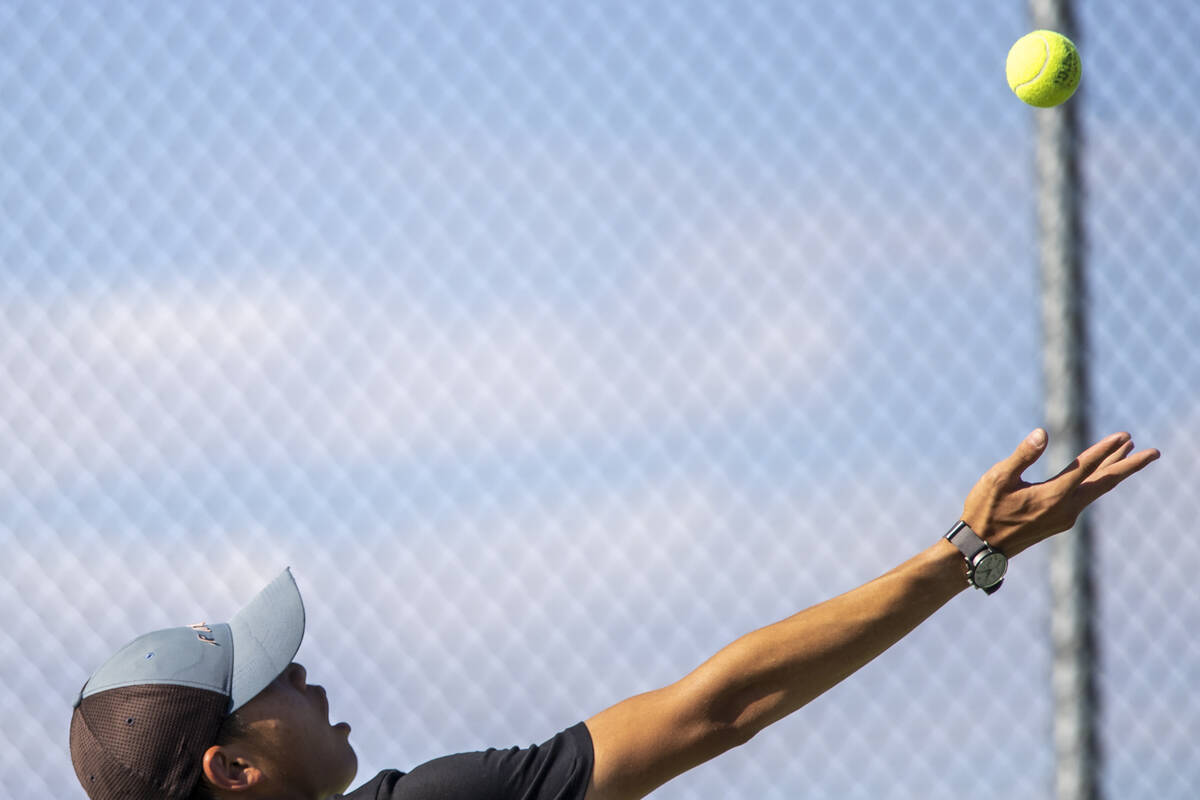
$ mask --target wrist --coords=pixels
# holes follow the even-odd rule
[[[931,579],[937,582],[939,587],[953,594],[969,587],[967,564],[958,549],[945,539],[941,538],[924,552],[921,558]]]
[[[943,537],[929,550],[937,551],[934,555],[943,572],[954,577],[966,586],[969,570],[966,562],[957,548]]]

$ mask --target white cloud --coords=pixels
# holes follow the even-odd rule
[[[752,407],[766,394],[811,376],[825,360],[827,314],[803,299],[783,303],[766,267],[727,246],[692,259],[684,255],[647,268],[625,288],[580,310],[535,296],[481,303],[467,311],[446,298],[405,295],[402,275],[384,288],[300,272],[238,276],[209,281],[170,279],[116,286],[42,301],[31,297],[25,311],[5,320],[0,362],[14,380],[0,402],[0,415],[18,446],[9,456],[11,474],[30,487],[69,473],[146,468],[217,456],[237,443],[263,454],[273,447],[290,456],[351,458],[364,450],[451,446],[556,436],[566,431],[620,435]]]
[[[0,396],[0,418],[8,427],[7,475],[22,488],[29,489],[120,466],[144,467],[205,438],[212,420],[245,397],[253,397],[276,363],[281,363],[306,320],[306,296],[292,280],[286,288],[265,275],[234,282],[166,281],[125,285],[58,296],[31,295],[23,299],[20,312],[6,318],[0,344],[0,363],[10,378],[9,389]],[[239,435],[235,426],[222,434]]]

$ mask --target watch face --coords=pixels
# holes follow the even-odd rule
[[[977,587],[986,588],[991,587],[1003,579],[1007,568],[1007,559],[1003,554],[993,551],[983,556],[975,565],[973,576],[973,582]]]

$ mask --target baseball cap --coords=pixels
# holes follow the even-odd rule
[[[159,630],[138,637],[119,650],[92,674],[76,698],[70,729],[70,753],[76,773],[91,800],[139,800],[143,798],[188,798],[201,775],[203,753],[215,741],[222,721],[272,683],[293,660],[304,636],[305,616],[302,600],[290,569],[286,569],[226,623],[193,625]]]

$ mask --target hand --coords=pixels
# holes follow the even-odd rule
[[[1045,450],[1047,440],[1045,431],[1039,428],[1032,432],[1009,457],[990,468],[970,491],[964,505],[962,519],[991,545],[1010,557],[1055,534],[1070,529],[1084,508],[1128,477],[1158,458],[1160,454],[1157,449],[1147,449],[1131,455],[1133,443],[1128,433],[1111,434],[1085,450],[1057,475],[1041,483],[1031,484],[1021,479],[1022,473],[1038,459]]]

